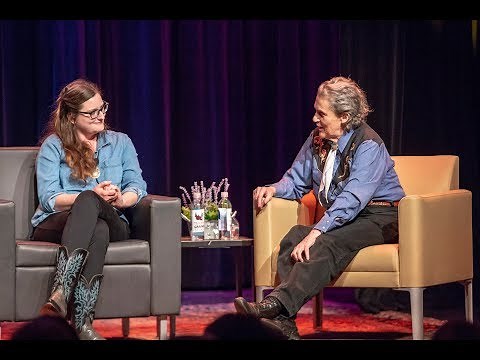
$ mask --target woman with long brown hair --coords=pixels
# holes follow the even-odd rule
[[[56,270],[50,297],[41,309],[40,314],[55,314],[70,319],[80,338],[90,340],[103,339],[92,327],[93,317],[101,283],[106,251],[110,241],[119,241],[127,239],[130,233],[129,223],[122,210],[134,206],[147,194],[135,148],[131,140],[126,134],[107,129],[105,119],[109,104],[103,99],[100,88],[95,84],[84,79],[77,79],[67,85],[60,91],[36,160],[36,170],[39,205],[32,219],[33,230],[32,239],[59,243]]]

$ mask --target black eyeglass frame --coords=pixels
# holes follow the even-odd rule
[[[81,111],[77,111],[78,114],[81,114],[88,117],[93,120],[97,118],[99,118],[98,117],[101,111],[104,114],[108,111],[109,103],[105,101],[104,100],[102,107],[98,109],[95,109],[91,111],[87,112]],[[96,113],[96,115],[94,116],[92,115]]]

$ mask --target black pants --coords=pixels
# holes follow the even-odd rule
[[[340,274],[362,248],[372,245],[398,242],[398,207],[370,206],[363,209],[354,220],[340,227],[319,236],[310,250],[310,260],[306,262],[295,262],[290,255],[294,248],[311,231],[312,226],[295,225],[285,236],[280,243],[280,249],[277,264],[278,275],[281,282],[269,295],[277,298],[285,307],[290,317],[295,316],[302,306]]]
[[[110,241],[126,240],[129,236],[130,230],[128,224],[121,218],[113,207],[93,191],[87,190],[78,195],[70,210],[53,214],[49,216],[35,228],[32,237],[33,240],[53,242],[64,245],[68,250],[69,254],[77,248],[87,249],[89,252],[83,273],[88,282],[95,274],[102,274],[107,248]]]

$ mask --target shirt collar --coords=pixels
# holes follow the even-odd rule
[[[97,149],[99,149],[105,146],[110,144],[112,141],[112,136],[109,131],[103,130],[105,131],[100,132],[97,137]]]
[[[351,137],[355,131],[352,129],[342,135],[338,140],[337,145],[338,143],[338,150],[342,153]]]

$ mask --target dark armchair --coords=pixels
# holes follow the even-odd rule
[[[123,335],[129,336],[129,317],[157,316],[157,331],[159,339],[167,339],[167,317],[170,318],[170,338],[175,336],[175,316],[180,313],[181,297],[181,246],[180,199],[176,198],[149,194],[127,213],[132,226],[132,234],[129,240],[111,243],[107,251],[104,272],[104,278],[94,318],[121,318]],[[39,309],[48,297],[52,282],[58,244],[28,240],[31,229],[30,219],[38,203],[35,184],[35,159],[38,147],[2,147],[0,152],[0,327],[2,321],[26,321],[37,317]]]

